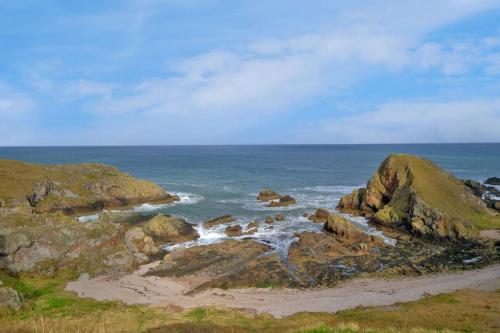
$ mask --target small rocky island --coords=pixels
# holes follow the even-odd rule
[[[251,238],[261,225],[257,220],[244,229],[229,215],[207,220],[202,227],[209,229],[221,226],[229,239],[215,244],[185,247],[180,246],[166,252],[163,245],[195,241],[199,235],[193,224],[178,217],[163,215],[142,215],[129,210],[103,211],[95,222],[78,223],[75,213],[100,211],[105,208],[122,208],[147,202],[170,203],[180,199],[152,182],[136,179],[109,166],[97,164],[65,165],[38,165],[12,161],[0,161],[0,269],[10,274],[27,273],[51,277],[63,275],[75,279],[106,274],[120,275],[133,271],[141,265],[158,262],[145,273],[149,276],[180,278],[187,277],[194,281],[187,293],[195,293],[211,287],[225,288],[274,286],[299,287],[335,286],[339,281],[362,275],[412,275],[483,266],[499,261],[498,242],[479,237],[482,230],[500,229],[500,215],[469,184],[454,177],[428,160],[409,155],[390,155],[380,166],[365,188],[359,189],[341,199],[337,208],[343,215],[320,208],[308,219],[322,226],[322,232],[298,232],[287,253],[279,253],[271,246]],[[295,204],[295,198],[264,189],[256,198],[272,207],[282,207]],[[367,234],[348,220],[346,214],[362,215],[393,241]],[[18,307],[23,297],[1,286],[2,303]],[[283,223],[287,215],[279,213],[266,219],[266,224]]]

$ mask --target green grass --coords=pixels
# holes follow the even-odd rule
[[[321,313],[300,313],[281,319],[276,319],[269,315],[257,315],[243,311],[206,307],[183,310],[175,307],[157,308],[136,305],[130,306],[114,301],[96,301],[92,299],[79,298],[72,292],[64,290],[66,278],[48,279],[26,276],[14,277],[0,272],[0,278],[5,285],[13,287],[24,294],[26,301],[22,309],[17,312],[5,309],[0,310],[0,332],[43,332],[42,328],[47,332],[180,332],[241,332],[350,333],[411,332],[427,333],[434,332],[493,332],[498,331],[500,312],[500,292],[488,292],[467,290],[430,297],[414,302],[396,304],[392,306],[359,308],[339,312],[335,314]]]

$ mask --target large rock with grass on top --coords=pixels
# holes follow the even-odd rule
[[[155,241],[155,243],[173,243],[190,241],[199,238],[198,232],[194,229],[193,225],[187,222],[186,220],[172,216],[166,215],[156,215],[148,221],[143,224],[142,227],[143,231]]]
[[[366,216],[376,223],[396,229],[408,231],[414,234],[427,237],[440,239],[445,238],[451,239],[470,238],[476,236],[479,229],[495,229],[500,228],[500,216],[486,207],[485,203],[479,198],[473,195],[472,191],[461,181],[437,166],[429,160],[406,154],[395,154],[385,159],[365,188],[359,189],[341,199],[337,208],[342,211]]]

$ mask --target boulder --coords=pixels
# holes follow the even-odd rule
[[[365,234],[358,228],[341,216],[336,214],[329,214],[324,224],[324,230],[337,236],[342,238],[351,239],[355,238],[356,239],[360,239],[365,238]]]
[[[341,199],[337,208],[343,212],[359,214],[369,218],[374,222],[401,231],[405,231],[423,237],[435,239],[450,239],[454,240],[475,237],[478,233],[478,228],[488,227],[493,228],[500,226],[500,215],[493,213],[480,198],[476,197],[464,183],[428,160],[411,155],[400,154],[390,156],[384,160],[372,178],[364,189],[359,189]]]
[[[179,200],[177,196],[169,194],[161,187],[149,181],[136,179],[110,166],[98,164],[41,165],[9,160],[0,160],[0,198],[3,202],[13,204],[27,202],[32,208],[34,212],[38,213],[62,211],[68,214],[95,211],[104,208],[116,207],[147,202],[171,202]]]
[[[235,224],[237,225],[233,225],[226,227],[225,232],[225,234],[229,237],[235,237],[240,236],[244,233],[243,232],[241,225]]]
[[[182,219],[167,215],[161,215],[159,214],[150,219],[141,226],[146,235],[150,236],[158,244],[174,243],[190,241],[199,238],[199,234],[193,227],[193,225]]]
[[[3,307],[8,307],[15,310],[20,310],[24,302],[23,297],[19,292],[12,288],[3,285],[1,281],[0,282],[0,308]]]
[[[124,236],[124,243],[127,248],[136,258],[145,262],[149,261],[150,257],[156,256],[162,252],[164,252],[156,246],[152,238],[144,233],[144,231],[139,227],[134,227],[127,231]]]
[[[254,228],[258,228],[259,224],[259,222],[258,221],[254,221],[248,224],[248,229]]]
[[[484,183],[490,185],[500,185],[500,178],[496,177],[491,177],[487,179]]]
[[[243,285],[255,283],[259,281],[248,281],[248,278],[243,279],[242,276],[255,276],[255,272],[247,272],[247,266],[255,268],[256,264],[261,256],[270,250],[269,246],[250,240],[228,240],[223,242],[215,244],[195,246],[188,248],[177,248],[165,256],[164,261],[147,273],[148,275],[177,277],[188,276],[195,281],[200,281],[200,285],[193,286],[194,290],[199,290],[211,286],[217,286],[225,282],[229,281],[233,284]],[[267,274],[258,274],[264,278]]]
[[[270,201],[268,205],[265,206],[267,207],[285,207],[291,205],[296,204],[296,200],[292,197],[288,195],[282,195],[278,201]]]
[[[272,224],[274,222],[274,218],[271,216],[267,216],[265,219],[265,223],[268,224]]]
[[[236,221],[236,219],[230,215],[226,215],[212,219],[209,220],[204,223],[204,227],[209,228],[211,228],[217,225],[231,223],[235,221]]]
[[[285,220],[285,216],[283,214],[279,213],[280,214],[276,214],[274,218],[276,222],[277,221],[283,221]]]
[[[269,201],[278,199],[282,196],[281,195],[269,189],[262,189],[257,197],[257,200],[262,201]]]
[[[316,223],[324,223],[327,221],[330,214],[331,213],[327,210],[322,208],[318,208],[315,213],[309,216],[309,220]]]

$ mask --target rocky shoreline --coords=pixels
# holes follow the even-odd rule
[[[269,287],[276,286],[299,288],[331,287],[346,279],[379,275],[403,276],[483,267],[499,261],[499,242],[478,238],[479,230],[500,229],[500,215],[488,201],[491,188],[468,181],[460,181],[429,161],[410,155],[391,155],[381,165],[366,187],[342,198],[338,206],[339,212],[364,216],[394,242],[366,233],[337,213],[322,208],[303,218],[321,226],[321,230],[296,233],[285,253],[279,253],[269,244],[256,240],[255,235],[287,221],[287,215],[281,213],[250,223],[243,229],[235,217],[227,215],[207,220],[200,226],[206,229],[222,228],[228,239],[214,244],[196,245],[200,229],[182,218],[165,215],[145,215],[125,210],[101,212],[94,222],[79,223],[73,214],[151,202],[174,202],[180,199],[154,183],[135,179],[108,166],[94,164],[47,166],[11,161],[0,161],[0,182],[5,185],[0,191],[0,269],[12,275],[26,273],[44,276],[69,276],[71,280],[83,276],[120,275],[133,271],[143,264],[160,261],[145,274],[152,277],[183,278],[188,276],[194,281],[185,292],[191,294],[211,288]],[[265,189],[256,198],[270,207],[286,207],[298,203],[293,197]],[[12,292],[4,291],[13,300]]]

